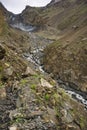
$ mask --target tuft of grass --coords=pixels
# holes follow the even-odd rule
[[[48,101],[50,98],[50,96],[51,95],[47,94],[43,97],[46,98],[44,99]]]
[[[32,84],[30,88],[33,90],[36,90],[36,85],[34,84]]]

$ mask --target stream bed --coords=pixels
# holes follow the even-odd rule
[[[48,73],[44,71],[43,67],[40,62],[40,61],[43,56],[43,51],[44,49],[47,45],[52,43],[53,42],[52,40],[39,37],[31,32],[33,31],[37,28],[36,27],[28,26],[24,26],[24,25],[20,23],[21,24],[12,25],[13,28],[16,28],[21,30],[24,31],[28,32],[31,40],[31,44],[33,47],[32,51],[28,53],[24,53],[23,56],[27,60],[33,64],[36,70],[38,70],[42,73],[45,74],[43,73]],[[68,86],[64,83],[61,81],[61,83],[58,81],[57,81],[60,87],[64,89],[67,94],[68,94],[74,99],[83,104],[86,109],[87,109],[87,98],[85,93],[84,95],[84,93],[73,89],[69,86]],[[40,45],[37,43],[41,42],[42,44]]]

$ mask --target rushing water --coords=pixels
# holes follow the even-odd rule
[[[25,54],[23,55],[27,60],[35,65],[35,68],[37,68],[43,73],[47,73],[43,70],[43,66],[41,66],[40,61],[40,56],[43,55],[43,51],[46,46],[46,45],[43,47],[38,46],[37,48],[37,45],[36,46],[32,52],[32,53]],[[80,92],[73,89],[70,89],[72,88],[66,85],[65,86],[63,82],[62,84],[59,85],[64,89],[66,93],[70,95],[70,96],[83,104],[84,104],[85,108],[87,108],[87,100],[83,95],[85,94],[80,93]],[[30,32],[36,29],[34,28],[36,27],[29,26],[25,26],[21,23],[13,25],[12,26],[12,27],[20,29],[23,31]],[[35,42],[34,44],[38,44],[36,43],[37,39],[38,38],[34,35],[30,33],[31,37],[33,41],[34,42]],[[46,44],[46,41],[45,42]]]
[[[79,94],[73,91],[69,90],[67,90],[66,93],[67,93],[73,97],[74,96],[79,102],[80,100],[82,104],[83,103],[86,107],[87,109],[87,100],[83,98],[84,97]]]

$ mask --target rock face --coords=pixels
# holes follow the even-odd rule
[[[6,51],[4,47],[0,44],[0,60],[2,60],[4,58]]]

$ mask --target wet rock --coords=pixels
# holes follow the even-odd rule
[[[0,60],[2,60],[4,58],[6,51],[4,47],[0,44]]]
[[[53,87],[50,83],[45,80],[46,79],[41,78],[41,85],[42,87],[53,88]]]

